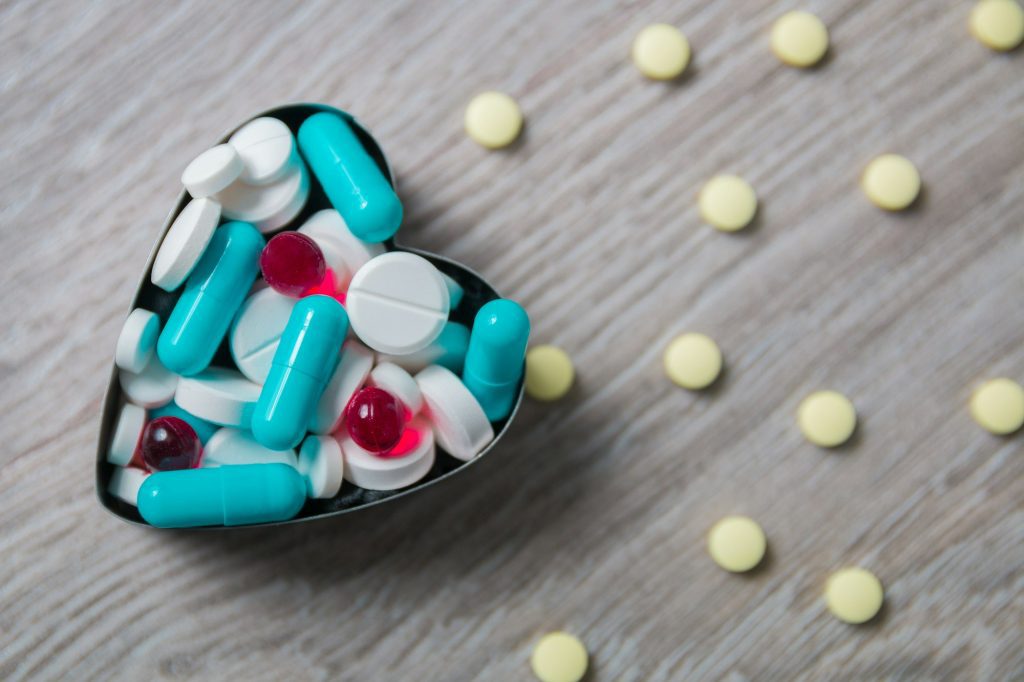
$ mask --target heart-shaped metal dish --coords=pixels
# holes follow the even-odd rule
[[[508,428],[522,402],[523,388],[521,380],[513,407],[508,417],[492,423],[496,437],[474,458],[465,462],[451,456],[438,446],[436,460],[430,472],[415,485],[392,491],[374,491],[362,489],[345,480],[338,495],[330,499],[308,499],[297,516],[280,524],[293,523],[335,516],[374,506],[406,496],[447,479],[479,460],[496,446]],[[107,490],[114,466],[106,461],[116,421],[121,408],[126,402],[118,378],[118,369],[113,365],[103,405],[96,461],[96,489],[101,504],[110,512],[126,521],[148,526],[135,507],[110,494]],[[450,318],[470,328],[479,307],[500,296],[479,274],[449,259],[416,249],[398,246],[393,240],[386,242],[387,250],[407,251],[425,257],[441,271],[454,279],[464,290],[463,300]],[[397,190],[394,175],[379,145],[370,133],[348,113],[322,104],[297,104],[278,107],[258,114],[252,118],[268,116],[283,120],[296,134],[301,123],[314,113],[325,111],[343,116],[352,126],[364,147]],[[191,199],[184,190],[167,218],[157,240],[129,309],[140,307],[153,311],[165,322],[181,293],[180,289],[169,293],[153,285],[150,280],[151,269],[160,244],[174,220]],[[296,226],[318,210],[332,207],[315,179],[311,177],[312,185],[305,209],[291,222]],[[231,356],[224,342],[218,350],[212,365],[231,366]],[[225,142],[244,122],[217,141]]]

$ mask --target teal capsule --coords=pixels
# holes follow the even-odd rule
[[[138,497],[138,509],[144,520],[156,527],[175,528],[220,525],[231,526],[283,521],[293,518],[303,506],[306,495],[304,478],[292,467],[284,464],[253,464],[156,472],[147,477],[140,489]]]
[[[220,427],[198,417],[188,412],[172,401],[164,406],[153,409],[148,412],[148,419],[152,420],[159,417],[170,416],[180,418],[191,426],[203,444],[217,431]]]
[[[311,116],[300,126],[297,138],[300,151],[334,207],[344,219],[351,232],[361,240],[374,243],[385,241],[393,236],[398,229],[403,217],[403,207],[390,183],[361,143],[349,124],[340,116],[325,111]]]
[[[172,372],[187,376],[197,374],[208,366],[225,335],[236,312],[243,302],[259,271],[259,257],[264,245],[264,239],[254,226],[241,222],[229,222],[217,229],[185,284],[184,289],[158,339],[157,354],[162,364]]]
[[[529,319],[525,311],[519,304],[507,299],[497,299],[487,303],[478,310],[471,332],[462,375],[463,382],[478,401],[491,422],[508,417],[516,398],[518,386],[521,378],[530,329]]]
[[[252,419],[251,430],[257,442],[273,450],[283,450],[296,447],[306,432],[311,416],[336,365],[348,328],[348,316],[342,305],[334,298],[323,295],[313,295],[301,299],[295,304],[272,361],[272,366],[257,401]]]

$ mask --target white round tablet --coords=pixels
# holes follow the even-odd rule
[[[190,377],[183,377],[178,384],[174,399],[178,406],[197,417],[218,425],[245,428],[249,427],[253,411],[261,391],[260,385],[250,381],[236,371],[222,368],[212,367]]]
[[[135,308],[127,317],[118,338],[115,351],[115,365],[122,369],[137,373],[142,371],[153,355],[160,330],[160,322],[158,316],[153,312],[140,308]]]
[[[119,371],[119,382],[123,391],[132,403],[148,409],[159,407],[168,403],[174,397],[180,377],[164,367],[155,352],[142,371],[137,373],[130,372],[123,369]]]
[[[269,287],[265,287],[250,295],[239,309],[229,333],[229,346],[237,367],[247,379],[262,385],[266,380],[283,331],[287,324],[293,309],[298,299],[286,296]]]
[[[241,178],[244,182],[254,185],[265,185],[281,179],[291,165],[298,161],[294,137],[288,126],[281,121],[271,117],[261,117],[251,121],[243,126],[229,138],[228,142],[237,152],[243,164]]]
[[[125,468],[120,466],[115,468],[108,485],[107,489],[110,494],[133,506],[137,506],[137,502],[139,490],[150,473],[134,467]]]
[[[306,481],[308,498],[327,499],[334,497],[339,492],[343,478],[343,461],[341,447],[335,439],[329,436],[310,435],[304,440],[300,448],[298,469]]]
[[[344,457],[344,479],[366,490],[389,491],[412,485],[427,475],[434,463],[436,454],[434,436],[429,423],[421,417],[413,420],[403,433],[402,438],[394,449],[383,455],[372,454],[359,446],[346,434],[341,440],[341,447]]]
[[[344,344],[339,362],[325,388],[310,421],[309,431],[315,434],[326,434],[335,430],[341,421],[345,408],[352,396],[365,382],[373,365],[374,358],[373,353],[358,342],[350,340]]]
[[[228,144],[220,144],[204,152],[194,159],[185,169],[182,175],[181,180],[190,194],[197,199],[211,196],[227,188],[239,178],[243,170],[242,161],[234,147]]]
[[[300,213],[305,204],[309,194],[310,185],[308,172],[301,162],[287,169],[284,177],[274,183],[262,186],[252,185],[239,181],[217,194],[217,199],[221,202],[223,216],[228,219],[248,222],[264,233],[272,232],[286,225]]]
[[[294,450],[272,450],[258,443],[250,432],[227,427],[216,431],[208,440],[203,449],[201,466],[207,468],[237,465],[272,463],[286,464],[293,467],[297,467],[297,457]]]
[[[409,372],[393,363],[386,362],[378,364],[371,372],[369,379],[370,384],[386,391],[394,396],[408,409],[412,416],[419,413],[423,404],[422,394],[415,380]]]
[[[449,312],[449,292],[437,268],[423,257],[411,253],[395,251],[383,254],[366,263],[353,277],[346,296],[346,305],[353,331],[370,348],[387,354],[409,354],[426,347],[439,335],[447,320]]]
[[[320,240],[332,242],[341,257],[345,262],[350,273],[355,273],[372,259],[386,252],[383,243],[369,243],[361,240],[353,234],[340,214],[334,209],[325,209],[315,213],[297,230],[313,238],[323,247]]]
[[[220,220],[221,206],[217,201],[207,198],[193,200],[186,205],[174,220],[163,240],[154,261],[151,274],[151,281],[157,286],[167,291],[174,291],[187,279],[205,250]]]
[[[107,457],[107,461],[118,466],[127,466],[131,460],[138,445],[141,433],[146,423],[146,411],[136,405],[128,403],[123,406],[115,427]]]
[[[433,425],[434,434],[440,447],[456,458],[467,461],[476,456],[494,437],[493,429],[482,408],[460,379],[449,370],[438,365],[430,365],[415,376],[425,402],[424,413]]]

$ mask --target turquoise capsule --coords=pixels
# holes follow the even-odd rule
[[[236,312],[243,302],[259,271],[259,257],[264,245],[264,239],[254,226],[242,222],[229,222],[217,229],[186,283],[184,289],[160,335],[157,345],[157,355],[164,366],[175,373],[187,376],[197,374],[208,366],[225,335]]]
[[[309,117],[300,127],[297,138],[300,151],[334,207],[344,219],[351,232],[361,240],[374,243],[384,241],[392,237],[398,229],[403,217],[403,208],[390,183],[367,152],[347,122],[336,114],[321,112]]]
[[[528,316],[520,305],[508,299],[498,299],[489,302],[480,308],[475,318],[471,332],[462,375],[463,382],[479,402],[488,418],[493,421],[507,417],[513,407],[522,373],[530,327]]]
[[[252,419],[251,430],[257,442],[273,450],[284,450],[297,446],[305,433],[314,409],[336,365],[348,328],[348,316],[342,305],[334,298],[323,295],[314,295],[300,299],[293,308],[274,355],[271,368],[257,401]]]
[[[140,489],[138,497],[138,509],[144,520],[155,527],[174,528],[219,525],[231,526],[283,521],[293,518],[301,509],[306,497],[305,484],[301,475],[291,466],[277,463],[243,465],[155,472],[148,476]]]
[[[188,412],[173,402],[149,411],[147,419],[152,420],[160,417],[169,416],[180,418],[191,426],[203,444],[217,431],[220,427],[198,417]]]

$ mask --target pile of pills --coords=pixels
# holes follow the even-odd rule
[[[512,300],[495,299],[478,306],[471,329],[451,319],[465,297],[461,285],[421,255],[385,248],[402,221],[403,208],[387,177],[363,146],[348,119],[325,110],[308,116],[294,133],[283,121],[267,116],[250,121],[223,143],[201,154],[185,168],[181,180],[192,198],[176,217],[156,253],[151,284],[177,297],[167,316],[140,308],[129,313],[116,344],[115,359],[124,400],[111,437],[106,460],[115,467],[107,490],[114,496],[136,507],[144,521],[162,527],[251,524],[289,520],[299,514],[309,498],[334,499],[346,484],[373,491],[394,491],[414,484],[428,476],[440,456],[470,461],[494,439],[495,425],[510,416],[519,393],[530,326],[525,310]],[[321,187],[330,206],[308,206],[314,181]]]

